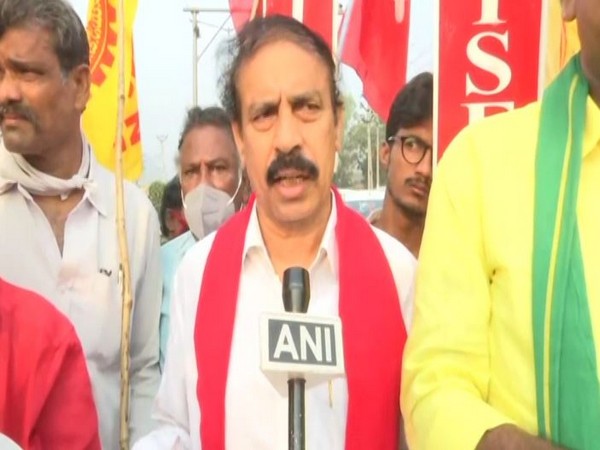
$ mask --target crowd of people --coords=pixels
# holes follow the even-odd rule
[[[261,369],[259,323],[263,314],[283,312],[282,279],[287,267],[305,267],[310,278],[309,314],[342,319],[345,374],[306,381],[306,447],[310,449],[591,450],[600,447],[600,387],[596,345],[600,345],[600,286],[593,277],[600,267],[600,28],[600,8],[595,0],[561,0],[565,20],[577,20],[582,48],[547,89],[539,102],[468,125],[453,141],[433,174],[433,75],[425,72],[408,81],[392,102],[379,155],[388,180],[382,208],[366,219],[346,205],[332,181],[338,153],[342,151],[345,111],[331,50],[321,37],[293,18],[276,16],[252,19],[230,43],[232,59],[222,75],[222,107],[191,108],[185,117],[178,146],[178,175],[168,183],[159,215],[140,188],[125,183],[126,225],[132,284],[129,436],[133,449],[282,449],[288,442],[287,380],[271,377]],[[114,175],[98,163],[80,125],[90,93],[89,44],[82,22],[66,0],[0,0],[0,287],[0,448],[9,439],[21,449],[118,449],[120,433],[121,262],[118,247]]]

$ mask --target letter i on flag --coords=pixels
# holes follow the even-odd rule
[[[118,82],[117,45],[116,0],[89,0],[87,31],[90,49],[91,97],[83,116],[83,124],[84,130],[94,150],[96,157],[101,164],[111,170],[115,169],[115,148],[117,127]],[[123,145],[123,172],[126,179],[135,180],[139,178],[143,170],[143,163],[133,45],[133,28],[138,0],[126,0],[125,5],[125,80],[126,92],[124,122],[124,135],[120,137]]]

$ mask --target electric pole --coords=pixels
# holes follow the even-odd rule
[[[157,135],[156,137],[160,144],[161,157],[161,161],[163,176],[164,177],[166,176],[167,170],[166,172],[165,153],[164,144],[168,137],[168,135],[164,134],[160,134],[162,135]]]
[[[192,82],[193,90],[193,106],[198,106],[198,42],[200,35],[199,28],[198,15],[200,11],[198,8],[184,8],[184,12],[190,13],[192,17],[193,45],[192,56],[192,68],[193,78]]]

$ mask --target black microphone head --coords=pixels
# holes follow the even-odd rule
[[[282,292],[284,307],[286,312],[297,312],[304,313],[307,311],[310,297],[310,287],[309,274],[307,270],[301,267],[293,267],[286,269],[283,275]]]

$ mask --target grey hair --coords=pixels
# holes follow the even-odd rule
[[[89,65],[89,45],[85,28],[79,17],[71,5],[66,0],[0,0],[0,39],[9,29],[34,25],[44,28],[51,33],[55,52],[58,58],[61,69],[64,75],[68,74],[71,70],[80,65]]]
[[[217,106],[213,106],[205,108],[201,108],[196,106],[188,110],[179,141],[178,146],[179,151],[181,151],[185,138],[192,130],[206,126],[212,126],[221,130],[230,138],[232,145],[234,155],[234,159],[239,168],[241,164],[240,157],[236,147],[230,118],[225,110]]]
[[[221,55],[227,58],[225,70],[220,78],[221,100],[225,109],[234,122],[240,123],[242,118],[238,80],[241,69],[245,62],[252,58],[261,48],[270,43],[277,41],[288,41],[296,44],[314,54],[324,64],[328,71],[331,99],[334,117],[337,122],[339,108],[343,106],[343,100],[337,84],[336,67],[330,48],[323,38],[300,22],[290,17],[276,15],[262,18],[258,17],[247,23],[238,35],[229,40],[221,50]]]

